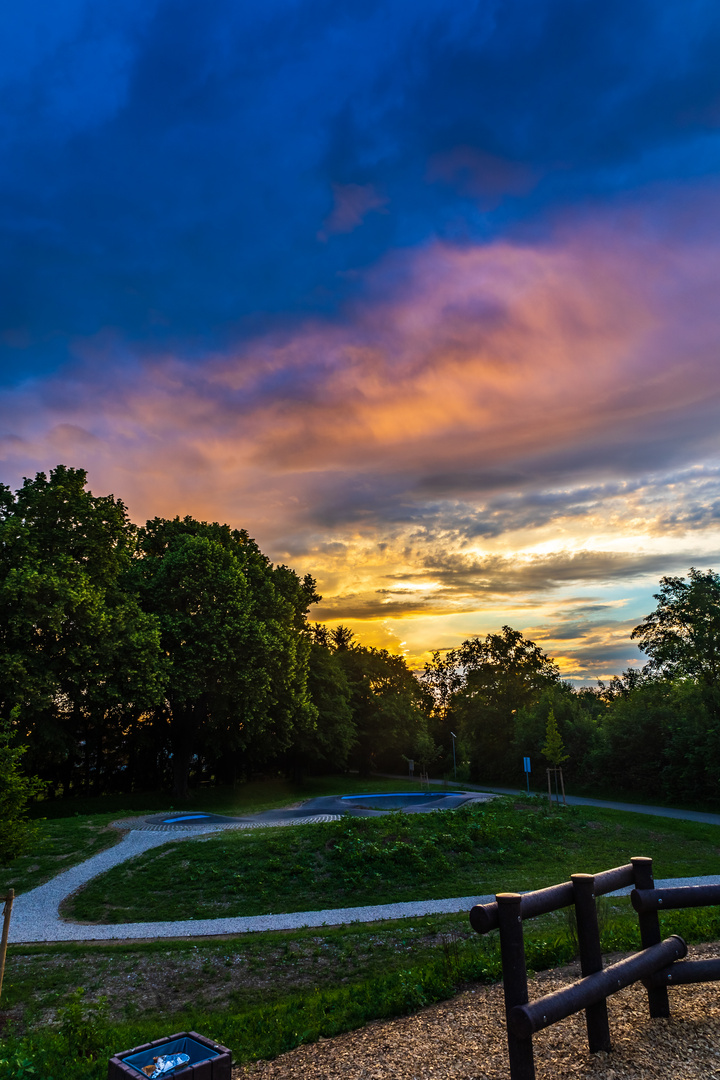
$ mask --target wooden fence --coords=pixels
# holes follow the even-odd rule
[[[651,858],[635,857],[629,864],[593,875],[576,874],[567,882],[525,894],[497,893],[495,902],[473,907],[470,913],[471,926],[480,934],[499,928],[511,1080],[535,1080],[532,1035],[584,1008],[590,1052],[610,1051],[611,1045],[606,997],[641,979],[646,987],[650,1017],[667,1017],[670,1011],[666,986],[720,980],[720,959],[686,962],[687,945],[677,934],[661,942],[658,911],[676,908],[720,904],[720,884],[655,889]],[[529,1003],[523,929],[524,920],[571,906],[575,907],[582,978],[569,986]],[[603,970],[596,898],[632,885],[631,902],[638,913],[642,950],[638,953]]]

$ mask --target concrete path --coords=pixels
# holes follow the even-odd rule
[[[716,825],[720,825],[720,814],[650,805],[611,801],[567,795],[566,800],[568,805],[589,806],[656,816]],[[446,785],[449,789],[458,788],[469,791],[488,792],[504,795],[520,796],[526,795],[526,789],[454,782],[442,780],[429,780],[430,785]],[[387,779],[407,780],[408,777],[395,774],[376,774]],[[531,795],[547,796],[547,791],[531,791]]]
[[[588,806],[623,811],[716,825],[720,825],[720,814],[648,805],[610,801],[566,795],[567,805]],[[526,794],[525,790],[499,787],[481,786],[478,790],[515,796]],[[532,794],[548,794],[541,792],[533,792]],[[469,788],[471,785],[461,785]]]

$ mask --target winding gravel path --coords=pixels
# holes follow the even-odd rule
[[[290,929],[404,918],[443,913],[467,912],[474,904],[490,902],[495,896],[470,896],[412,902],[329,909],[272,915],[105,925],[89,925],[66,922],[60,917],[59,908],[64,899],[96,876],[152,848],[170,842],[233,828],[277,827],[330,819],[330,815],[317,815],[313,818],[276,820],[258,823],[182,826],[143,827],[130,830],[118,844],[59,875],[47,883],[17,897],[13,908],[9,939],[12,944],[69,941],[88,941],[208,936]],[[698,884],[717,881],[717,875],[657,881],[656,887]],[[631,892],[629,888],[611,895],[620,895]]]

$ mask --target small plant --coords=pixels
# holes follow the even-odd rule
[[[457,982],[461,979],[462,959],[460,949],[463,939],[457,930],[453,929],[441,935],[440,944],[443,972],[451,982]]]
[[[0,1058],[0,1080],[40,1080],[41,1075],[41,1070],[30,1060],[18,1054],[14,1054],[11,1058]],[[43,1080],[52,1080],[52,1078],[43,1078]]]
[[[579,946],[577,920],[574,904],[563,909],[563,914],[567,936],[575,957],[579,955]],[[601,940],[611,920],[612,910],[608,897],[603,896],[597,898],[596,905],[599,933]]]
[[[41,794],[47,785],[36,777],[28,777],[21,771],[21,759],[27,748],[23,746],[13,746],[13,730],[10,722],[0,719],[0,864],[5,864],[19,855],[27,848],[35,835],[37,828],[36,823],[27,821],[27,806],[31,799]]]
[[[66,1042],[70,1052],[82,1057],[94,1058],[105,1048],[106,1032],[108,1017],[107,999],[103,996],[96,1002],[84,1002],[84,988],[77,988],[69,997],[66,1005],[57,1010],[60,1021],[59,1032]]]

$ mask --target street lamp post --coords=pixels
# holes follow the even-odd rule
[[[453,761],[454,777],[455,781],[457,780],[456,763],[456,757],[455,744],[456,736],[454,732],[450,732],[453,741],[452,745],[453,753]]]

